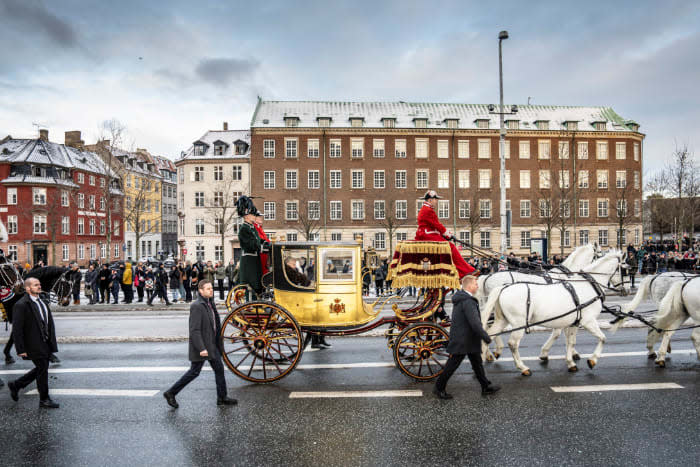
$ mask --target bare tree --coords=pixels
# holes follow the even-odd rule
[[[394,237],[399,229],[407,225],[408,223],[407,215],[408,211],[408,202],[406,201],[405,209],[400,206],[400,215],[397,215],[397,199],[384,200],[384,206],[383,213],[377,213],[376,211],[374,217],[378,225],[382,227],[386,232],[388,239],[389,246],[388,250],[390,257],[393,255],[393,243]]]
[[[213,196],[204,200],[204,205],[206,212],[205,224],[211,226],[216,234],[219,235],[221,251],[224,256],[225,248],[225,240],[227,236],[231,236],[237,233],[237,229],[240,224],[240,218],[238,217],[236,203],[243,192],[248,192],[247,186],[242,186],[239,181],[234,180],[232,173],[228,173],[220,180],[215,182],[212,188]],[[238,187],[242,191],[236,191]]]
[[[22,216],[31,226],[35,215],[45,216],[46,220],[45,228],[51,244],[51,260],[50,264],[57,265],[56,252],[56,247],[58,243],[58,236],[63,234],[62,224],[65,211],[65,207],[63,201],[64,196],[68,205],[75,205],[77,201],[77,193],[74,189],[59,186],[51,190],[46,189],[46,196],[43,201],[43,204],[34,203],[37,207],[30,210],[21,210]]]
[[[541,223],[544,227],[547,240],[547,249],[546,253],[548,257],[551,251],[552,235],[554,228],[560,225],[561,221],[559,214],[560,210],[558,208],[560,204],[556,187],[559,183],[558,178],[554,177],[552,173],[552,169],[553,165],[550,158],[550,162],[540,167],[547,167],[547,171],[542,179],[538,173],[538,189],[536,192],[538,195],[537,205],[533,209],[537,209],[537,213]]]
[[[637,222],[635,213],[632,207],[635,199],[629,184],[625,182],[620,187],[617,182],[613,192],[610,209],[612,210],[612,216],[616,223],[617,227],[616,242],[617,248],[622,249],[625,245],[624,232],[626,226],[633,224]]]
[[[128,226],[130,226],[135,235],[136,258],[140,258],[140,240],[144,235],[155,232],[158,229],[156,223],[151,221],[153,217],[151,213],[155,206],[151,205],[150,195],[154,181],[144,177],[140,179],[139,183],[139,177],[135,177],[135,182],[140,184],[136,187],[136,191],[131,191],[132,195],[128,196],[125,202],[124,213],[124,220]]]
[[[480,200],[478,199],[478,195],[476,191],[474,192],[468,201],[469,205],[465,213],[466,221],[470,234],[470,239],[469,243],[471,247],[471,254],[474,255],[474,247],[473,249],[475,234],[479,229],[481,225]]]
[[[321,201],[312,200],[304,196],[298,200],[297,213],[297,222],[292,226],[295,230],[303,235],[306,241],[311,241],[320,230],[322,225],[321,216]]]

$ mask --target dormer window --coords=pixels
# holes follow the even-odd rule
[[[299,125],[299,118],[297,117],[292,116],[288,117],[284,117],[285,125],[287,127],[298,127]]]
[[[488,119],[477,119],[475,120],[476,126],[477,128],[482,129],[488,129],[490,120]]]
[[[427,128],[427,124],[428,120],[425,118],[415,118],[413,119],[414,123],[414,127],[417,128]]]
[[[215,145],[214,148],[214,154],[220,156],[224,154],[225,145]]]
[[[245,142],[241,141],[237,141],[235,144],[235,151],[236,155],[245,155],[247,151],[248,147],[248,146]]]
[[[396,119],[394,118],[382,118],[383,127],[386,128],[395,128],[396,124]]]
[[[350,123],[351,127],[355,127],[355,128],[359,127],[363,127],[364,119],[365,118],[359,117],[352,117],[348,120],[350,120]]]
[[[606,129],[606,122],[596,121],[597,122],[593,122],[593,127],[594,125],[595,130],[600,131],[605,131]]]
[[[332,118],[324,117],[318,117],[317,119],[319,128],[320,127],[330,127],[331,119]]]
[[[578,122],[576,121],[565,121],[564,123],[567,131],[574,131],[578,130]]]
[[[549,121],[545,120],[536,120],[535,123],[538,130],[549,130]]]
[[[515,130],[519,129],[519,120],[506,120],[506,128],[508,129]]]
[[[458,119],[445,119],[446,127],[449,129],[458,129],[458,125],[459,121]]]
[[[635,122],[631,121],[625,123],[628,129],[634,132],[638,132],[639,128],[640,125]]]

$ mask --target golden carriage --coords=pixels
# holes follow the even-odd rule
[[[366,303],[362,296],[362,264],[373,256],[363,252],[360,243],[316,242],[278,242],[273,245],[269,256],[270,272],[262,279],[266,290],[261,300],[244,302],[245,287],[231,289],[226,300],[228,314],[222,324],[221,336],[225,363],[237,376],[252,382],[266,383],[278,380],[292,372],[301,358],[304,348],[303,333],[327,336],[358,335],[388,323],[387,341],[399,370],[416,380],[432,380],[442,372],[447,355],[445,350],[449,334],[434,316],[437,310],[444,305],[445,292],[458,286],[457,273],[451,261],[449,245],[445,242],[399,242],[389,272],[389,280],[394,280],[394,287],[414,286],[424,290],[423,299],[404,309],[396,303],[392,303],[393,316],[380,316],[381,310],[398,296],[381,297],[373,303]],[[307,266],[314,264],[308,277],[300,276],[297,263],[305,261]]]

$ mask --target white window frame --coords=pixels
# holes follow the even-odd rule
[[[451,170],[438,170],[437,177],[437,181],[438,189],[449,189],[450,171]]]
[[[382,220],[386,218],[386,202],[383,200],[375,200],[374,203],[374,219],[377,220]]]
[[[320,189],[320,170],[307,170],[307,187],[310,189]]]
[[[374,182],[374,188],[377,189],[384,189],[386,186],[386,180],[385,171],[383,170],[374,170],[373,176]]]
[[[351,189],[364,189],[364,169],[351,169]]]
[[[480,199],[479,202],[479,213],[480,219],[490,219],[492,214],[492,204],[490,199]]]
[[[625,142],[621,142],[617,141],[619,142],[615,142],[616,160],[625,160],[626,158],[626,144]]]
[[[551,140],[538,140],[538,159],[543,160],[551,159]]]
[[[531,187],[531,179],[530,170],[520,170],[519,175],[519,188],[524,189],[530,189]]]
[[[342,155],[342,140],[340,139],[331,139],[329,142],[329,157],[332,158],[340,158]]]
[[[609,174],[608,170],[597,170],[596,173],[596,177],[597,183],[596,185],[598,189],[607,189],[609,186]]]
[[[458,158],[469,159],[470,155],[470,153],[469,140],[458,140]]]
[[[320,156],[320,151],[319,140],[317,139],[308,139],[307,142],[307,157],[310,158],[319,158]]]
[[[447,140],[438,140],[437,143],[437,158],[445,158],[443,159],[449,158],[449,141]]]
[[[342,171],[340,170],[330,170],[329,181],[329,188],[332,189],[341,189],[342,187]]]
[[[264,189],[275,189],[276,187],[276,173],[273,169],[273,171],[264,171]]]
[[[285,221],[294,221],[298,220],[299,214],[299,202],[296,200],[285,200]]]
[[[462,189],[466,189],[470,188],[470,170],[464,170],[460,169],[459,171],[458,169],[458,188]]]
[[[342,220],[342,201],[330,201],[330,220]]]
[[[285,146],[285,159],[298,159],[298,138],[284,138]]]
[[[523,218],[530,218],[531,216],[531,201],[529,200],[520,200],[520,217]]]
[[[276,203],[274,202],[264,202],[264,219],[267,220],[276,220]]]
[[[445,199],[441,199],[439,200],[438,201],[438,218],[441,219],[449,219],[450,217],[450,211],[449,200]]]
[[[579,210],[578,217],[584,218],[588,218],[590,215],[590,203],[588,199],[584,199],[586,200],[579,200],[579,204],[578,208]]]
[[[365,218],[364,200],[358,199],[352,199],[351,202],[351,220],[364,220]]]
[[[597,142],[596,140],[596,159],[599,160],[608,160],[609,158],[609,152],[608,141],[602,141],[598,140]]]
[[[405,170],[396,170],[395,173],[395,188],[398,189],[406,189],[407,187],[407,171]]]
[[[519,159],[530,159],[531,155],[530,152],[530,141],[528,140],[521,140],[518,147],[519,149]]]
[[[385,143],[384,139],[373,139],[373,157],[376,158],[385,158]]]
[[[395,158],[400,158],[405,159],[407,156],[407,144],[405,139],[398,139],[394,141],[395,149]]]
[[[460,219],[468,219],[471,215],[471,211],[470,200],[459,200],[458,203],[458,215]]]
[[[477,153],[477,159],[491,159],[491,139],[478,139],[477,144],[478,148]]]
[[[18,200],[17,195],[17,188],[15,187],[9,187],[11,188],[7,188],[7,204],[10,205],[16,205]]]
[[[425,169],[416,169],[416,189],[418,190],[429,189],[429,171]]]
[[[364,157],[364,138],[351,138],[351,158],[356,159],[360,159]]]
[[[478,184],[479,182],[478,189],[491,189],[491,169],[478,169]]]
[[[407,200],[397,200],[395,203],[395,215],[397,219],[406,219],[407,217]]]
[[[427,159],[429,156],[429,140],[426,138],[415,138],[415,159]]]
[[[266,158],[275,158],[275,140],[273,139],[265,139],[263,142],[263,157]]]
[[[285,169],[285,189],[294,190],[298,189],[298,169]]]

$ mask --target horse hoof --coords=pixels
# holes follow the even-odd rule
[[[574,353],[572,357],[574,361],[579,361],[581,358],[579,354],[575,353]]]
[[[655,359],[657,355],[656,354],[655,352],[652,352],[648,354],[648,359]]]
[[[672,352],[671,345],[669,342],[668,347],[667,353],[671,354],[670,353]]]
[[[489,355],[488,355],[485,360],[487,362],[493,362],[494,360],[493,356]]]
[[[495,359],[499,359],[501,355],[501,354],[497,352],[496,351],[493,355]]]
[[[540,356],[539,359],[544,362],[548,362],[549,358],[548,356]]]
[[[572,372],[576,372],[578,371],[578,367],[574,365],[574,366],[568,368],[568,371],[574,373]]]
[[[593,369],[595,367],[596,363],[596,362],[590,359],[588,360],[587,361],[588,365],[590,369]]]
[[[659,367],[664,368],[665,368],[665,362],[664,360],[660,360],[655,362]]]
[[[522,373],[523,376],[531,376],[532,373],[531,372],[529,369],[525,369],[527,370],[523,370]]]

